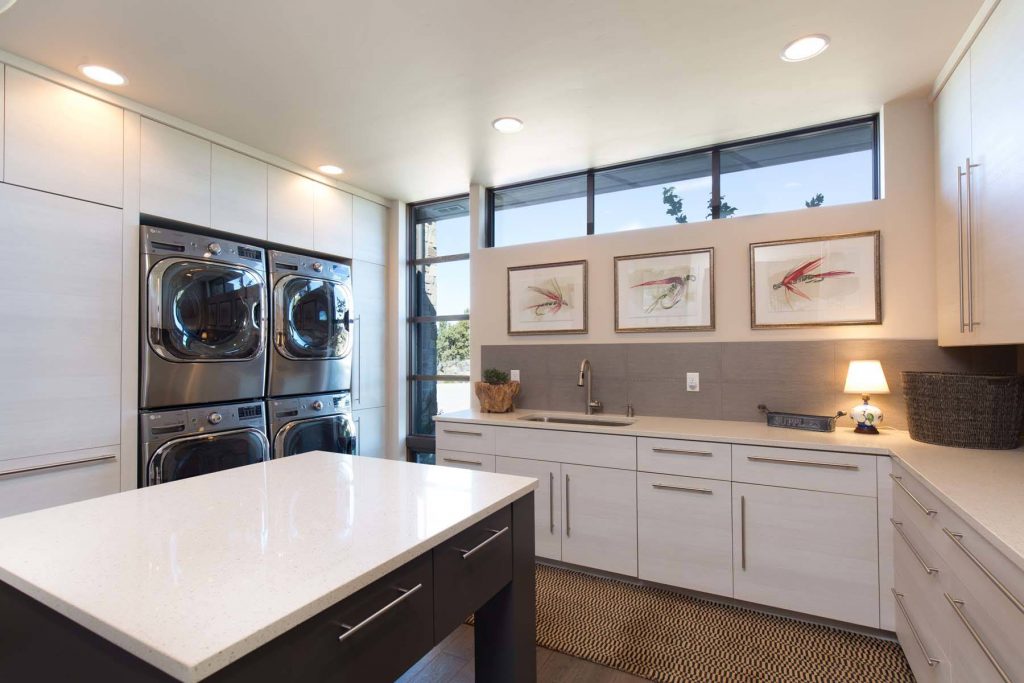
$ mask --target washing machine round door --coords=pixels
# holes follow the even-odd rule
[[[292,360],[320,360],[344,358],[350,354],[352,347],[352,293],[348,286],[339,282],[292,275],[280,279],[275,288],[275,344],[279,353]]]
[[[283,457],[311,451],[323,451],[352,454],[356,452],[356,435],[351,419],[346,415],[333,415],[290,422],[280,429],[275,437],[274,450],[275,457]]]
[[[204,435],[195,435],[169,441],[156,450],[150,460],[148,468],[148,481],[150,485],[183,479],[269,460],[269,442],[262,431],[252,428],[245,428]]]

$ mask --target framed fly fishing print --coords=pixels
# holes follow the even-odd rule
[[[614,258],[615,300],[615,332],[641,332],[713,330],[715,326],[714,295],[714,248],[621,256]]]
[[[565,334],[585,334],[587,330],[587,261],[574,261],[569,262],[513,267],[507,268],[508,296],[508,335]]]
[[[750,244],[751,328],[756,329],[821,326],[880,324],[882,320],[880,274],[880,232],[874,231],[861,233]]]

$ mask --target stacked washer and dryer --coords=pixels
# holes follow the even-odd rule
[[[267,250],[259,246],[154,226],[141,226],[140,486],[153,485],[314,450],[355,453],[355,434],[351,417],[350,385],[353,324],[350,265],[306,255]]]

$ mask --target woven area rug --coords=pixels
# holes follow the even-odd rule
[[[878,683],[915,681],[899,646],[892,642],[670,592],[540,564],[537,568],[537,645],[655,681],[678,683],[741,682]]]

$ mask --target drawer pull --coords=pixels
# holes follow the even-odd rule
[[[983,564],[962,542],[963,534],[950,531],[948,528],[943,528],[943,532],[951,539],[984,574],[996,587],[1020,612],[1024,613],[1024,604],[1000,581]]]
[[[443,433],[449,434],[471,436],[475,436],[479,437],[482,436],[482,432],[477,432],[464,430],[442,429]]]
[[[701,488],[684,487],[659,483],[653,483],[652,487],[656,489],[672,490],[677,491],[690,492],[709,495],[713,494],[713,491],[709,489]]]
[[[937,568],[931,567],[927,564],[923,558],[907,537],[902,528],[902,522],[899,522],[890,517],[890,521],[900,536],[927,574],[930,575],[940,572]]]
[[[956,614],[976,643],[983,652],[990,663],[1005,683],[1012,683],[1010,678],[997,661],[976,630],[963,612],[962,608],[964,601],[953,598],[949,593],[944,593],[944,596]]]
[[[409,589],[405,589],[396,587],[396,590],[400,591],[401,595],[390,602],[359,623],[353,626],[345,624],[340,624],[346,631],[338,637],[338,641],[342,642],[363,628],[377,619],[385,613],[410,597],[422,588],[423,584],[421,583]]]
[[[549,533],[554,535],[555,527],[553,513],[554,515],[554,496],[553,492],[554,480],[554,473],[549,471],[549,524],[550,528]]]
[[[654,453],[684,455],[707,457],[712,457],[714,453],[703,451],[683,450],[658,447],[651,448]]]
[[[102,462],[116,459],[116,454],[107,454],[93,457],[70,461],[51,463],[31,466],[8,470],[0,472],[0,478],[21,474],[38,471],[68,467],[78,465]]]
[[[570,491],[570,478],[567,473],[565,476],[565,528],[566,538],[571,537]]]
[[[906,495],[910,497],[913,502],[920,508],[923,513],[929,516],[937,515],[937,510],[930,509],[919,500],[902,482],[902,477],[890,473],[889,476]]]
[[[904,595],[896,591],[895,588],[891,588],[896,604],[905,618],[912,635],[918,646],[925,658],[929,667],[933,667],[941,661],[930,656],[922,639],[919,634],[907,609],[903,603],[902,599]]]
[[[740,530],[741,540],[741,569],[746,572],[746,509],[745,496],[740,496]]]
[[[802,466],[849,470],[857,471],[861,468],[857,465],[842,463],[834,463],[818,461],[810,461],[795,459],[788,459],[774,458],[759,456],[747,456],[748,461]]]
[[[443,457],[442,460],[446,462],[462,464],[467,464],[479,466],[483,465],[482,461],[478,461],[462,459]]]
[[[468,550],[460,548],[454,549],[458,552],[462,553],[462,558],[467,559],[499,537],[508,532],[510,527],[507,526],[499,530],[487,529],[487,531],[493,533],[490,537],[471,549]]]

